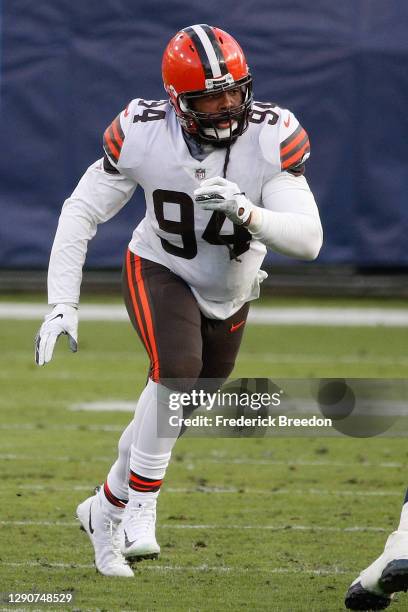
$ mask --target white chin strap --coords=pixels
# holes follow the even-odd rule
[[[203,130],[206,135],[211,137],[215,139],[225,139],[229,137],[231,132],[232,133],[237,129],[238,125],[237,121],[233,120],[232,123],[231,128],[218,128],[208,127]]]

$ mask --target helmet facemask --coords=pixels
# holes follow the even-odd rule
[[[215,146],[228,146],[244,133],[248,126],[249,114],[252,103],[252,78],[249,72],[245,77],[239,80],[220,84],[214,83],[211,89],[182,93],[177,98],[177,105],[180,110],[178,117],[183,128],[200,142],[210,143]],[[240,104],[232,108],[215,113],[195,111],[194,104],[196,100],[222,92],[239,88],[242,92],[242,100]],[[228,123],[229,127],[221,128],[217,126],[221,123]]]

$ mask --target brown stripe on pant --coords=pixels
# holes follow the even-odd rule
[[[123,295],[130,319],[148,353],[150,364],[149,376],[155,381],[178,390],[190,390],[198,378],[217,379],[216,388],[229,376],[233,369],[241,341],[250,304],[244,304],[237,313],[225,320],[209,319],[202,314],[188,285],[178,276],[162,265],[139,257],[128,250],[123,270]]]

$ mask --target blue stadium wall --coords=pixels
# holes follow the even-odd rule
[[[277,102],[295,112],[311,136],[312,152],[307,175],[320,207],[326,241],[319,262],[364,266],[408,266],[408,3],[404,0],[275,0],[186,2],[182,0],[142,2],[135,0],[4,0],[1,5],[0,141],[3,147],[0,168],[0,268],[45,268],[62,203],[88,165],[101,156],[101,139],[104,129],[132,97],[164,98],[160,74],[161,54],[169,38],[181,27],[195,23],[211,23],[231,32],[243,46],[253,73],[256,99]],[[88,267],[113,267],[118,266],[134,226],[144,213],[143,195],[140,191],[115,219],[101,227],[89,250]],[[291,260],[277,257],[280,264]]]

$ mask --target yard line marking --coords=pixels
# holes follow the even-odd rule
[[[124,426],[118,425],[88,425],[90,424],[82,425],[54,425],[50,424],[44,425],[37,425],[30,423],[16,423],[8,424],[0,423],[0,430],[20,430],[18,429],[43,432],[48,430],[67,431],[82,431],[86,432],[90,431],[95,432],[118,432],[122,433],[124,429]]]
[[[270,325],[297,325],[340,326],[379,326],[377,325],[404,327],[408,327],[408,310],[401,308],[392,308],[388,309],[373,307],[358,308],[354,307],[319,307],[255,307],[250,311],[248,319],[251,324]],[[46,304],[33,303],[3,302],[0,306],[0,319],[21,320],[39,320],[50,310]],[[89,305],[80,306],[80,317],[82,321],[129,321],[124,305],[103,305],[99,304]]]
[[[238,458],[230,459],[226,458],[220,459],[203,458],[202,460],[208,463],[225,464],[265,465],[301,466],[304,467],[308,466],[313,467],[353,467],[351,468],[359,467],[396,468],[400,468],[407,467],[407,464],[396,462],[381,462],[377,463],[369,462],[344,462],[325,460],[286,460],[261,460],[246,458]],[[187,457],[191,461],[196,461],[200,458],[192,457]]]
[[[241,350],[239,354],[240,359],[252,359],[256,358],[273,363],[290,363],[294,362],[299,363],[314,364],[327,363],[328,355],[309,353],[277,353],[266,351],[260,351],[252,352]],[[348,354],[344,354],[331,356],[329,357],[337,363],[347,364],[386,365],[408,365],[408,357],[400,355],[392,356],[387,356]],[[132,350],[127,351],[117,351],[113,352],[108,356],[103,354],[103,361],[132,359],[132,361],[137,361],[146,362],[146,355],[136,353]],[[8,358],[20,358],[26,361],[27,357],[27,350],[3,350],[2,355]],[[91,349],[87,349],[86,353],[81,353],[81,360],[86,360],[91,361],[102,358],[101,354]],[[49,372],[42,371],[41,378],[46,377],[55,378]],[[68,378],[71,374],[63,373],[59,373],[61,378]],[[115,380],[120,375],[115,374]],[[57,375],[57,371],[51,373]],[[80,374],[77,371],[76,376]]]
[[[159,525],[159,529],[166,529],[197,530],[201,529],[206,530],[252,530],[281,531],[286,532],[295,531],[312,532],[317,531],[322,532],[345,533],[368,532],[376,532],[383,533],[387,529],[380,527],[357,526],[343,527],[328,527],[317,525],[237,525],[226,524],[224,525],[208,524],[179,524],[165,524]],[[0,525],[7,526],[25,526],[60,527],[79,528],[79,521],[71,521],[21,520],[1,520]]]
[[[267,567],[247,568],[224,566],[211,566],[204,564],[197,566],[189,566],[149,564],[145,564],[139,569],[143,570],[162,572],[186,572],[190,571],[199,572],[242,573],[252,573],[293,574],[306,574],[321,575],[344,574],[350,574],[352,570],[346,570],[335,566],[331,568],[308,569],[302,568]],[[94,564],[61,563],[57,562],[26,561],[24,562],[2,562],[3,565],[11,567],[35,567],[71,569],[95,569]]]
[[[75,403],[68,406],[68,410],[73,411],[91,411],[102,412],[109,411],[134,413],[137,406],[137,401],[110,400],[108,401],[96,401]],[[303,399],[297,398],[289,399],[287,406],[287,411],[293,409],[297,414],[314,415],[321,415],[320,409],[316,399],[306,397]],[[385,410],[384,400],[367,400],[361,399],[359,406],[360,410],[359,413],[362,417],[363,414],[384,416]],[[386,407],[386,412],[387,416],[408,416],[408,407],[406,401],[387,400]]]
[[[397,462],[345,462],[325,460],[283,460],[240,458],[224,458],[218,459],[214,458],[191,456],[189,455],[185,457],[186,463],[199,462],[222,464],[235,464],[277,466],[324,467],[341,467],[352,468],[361,467],[365,468],[370,467],[389,469],[402,468],[408,467],[408,464]],[[100,462],[113,461],[116,456],[93,456],[90,458],[79,458],[67,456],[54,457],[26,455],[12,454],[7,454],[0,454],[0,460],[23,460],[38,461],[83,462],[96,461]],[[112,430],[107,428],[108,426],[100,426],[100,428],[91,431],[124,431],[122,426],[117,429]],[[39,429],[34,427],[31,428],[42,432],[45,429]],[[17,425],[12,429],[17,429],[21,427]],[[7,428],[0,425],[0,429]],[[62,427],[55,427],[55,429],[62,429]],[[81,426],[77,429],[84,430]]]
[[[320,497],[321,496],[340,496],[363,497],[401,497],[401,491],[357,490],[359,491],[337,489],[333,490],[311,488],[309,489],[295,489],[285,488],[272,490],[240,487],[212,487],[198,486],[195,488],[184,488],[164,487],[163,492],[170,494],[234,494],[267,495],[296,495],[303,496],[308,495]],[[92,492],[95,488],[95,484],[64,486],[55,486],[51,484],[46,485],[42,484],[22,484],[18,485],[12,485],[0,486],[0,491],[20,490],[35,491],[57,492],[88,491]]]
[[[105,462],[114,460],[114,456],[110,457],[106,456],[101,457],[81,458],[76,457],[72,456],[62,456],[50,457],[42,456],[34,457],[31,455],[3,454],[0,454],[0,460],[15,461],[31,461],[29,462],[46,460],[47,461],[65,462],[80,463],[85,463],[89,464],[89,462],[94,461]]]
[[[320,354],[305,354],[275,353],[258,351],[254,352],[240,351],[239,355],[240,359],[258,359],[272,363],[282,363],[289,364],[294,363],[317,364],[326,363],[330,360],[343,364],[385,365],[408,365],[408,358],[401,356],[393,356],[389,357],[385,356],[367,355],[350,354],[332,355],[329,356]]]
[[[137,400],[131,401],[114,400],[110,401],[99,401],[87,402],[75,403],[68,406],[68,410],[73,411],[80,411],[103,412],[107,411],[122,412],[127,412],[134,413],[137,406]]]

